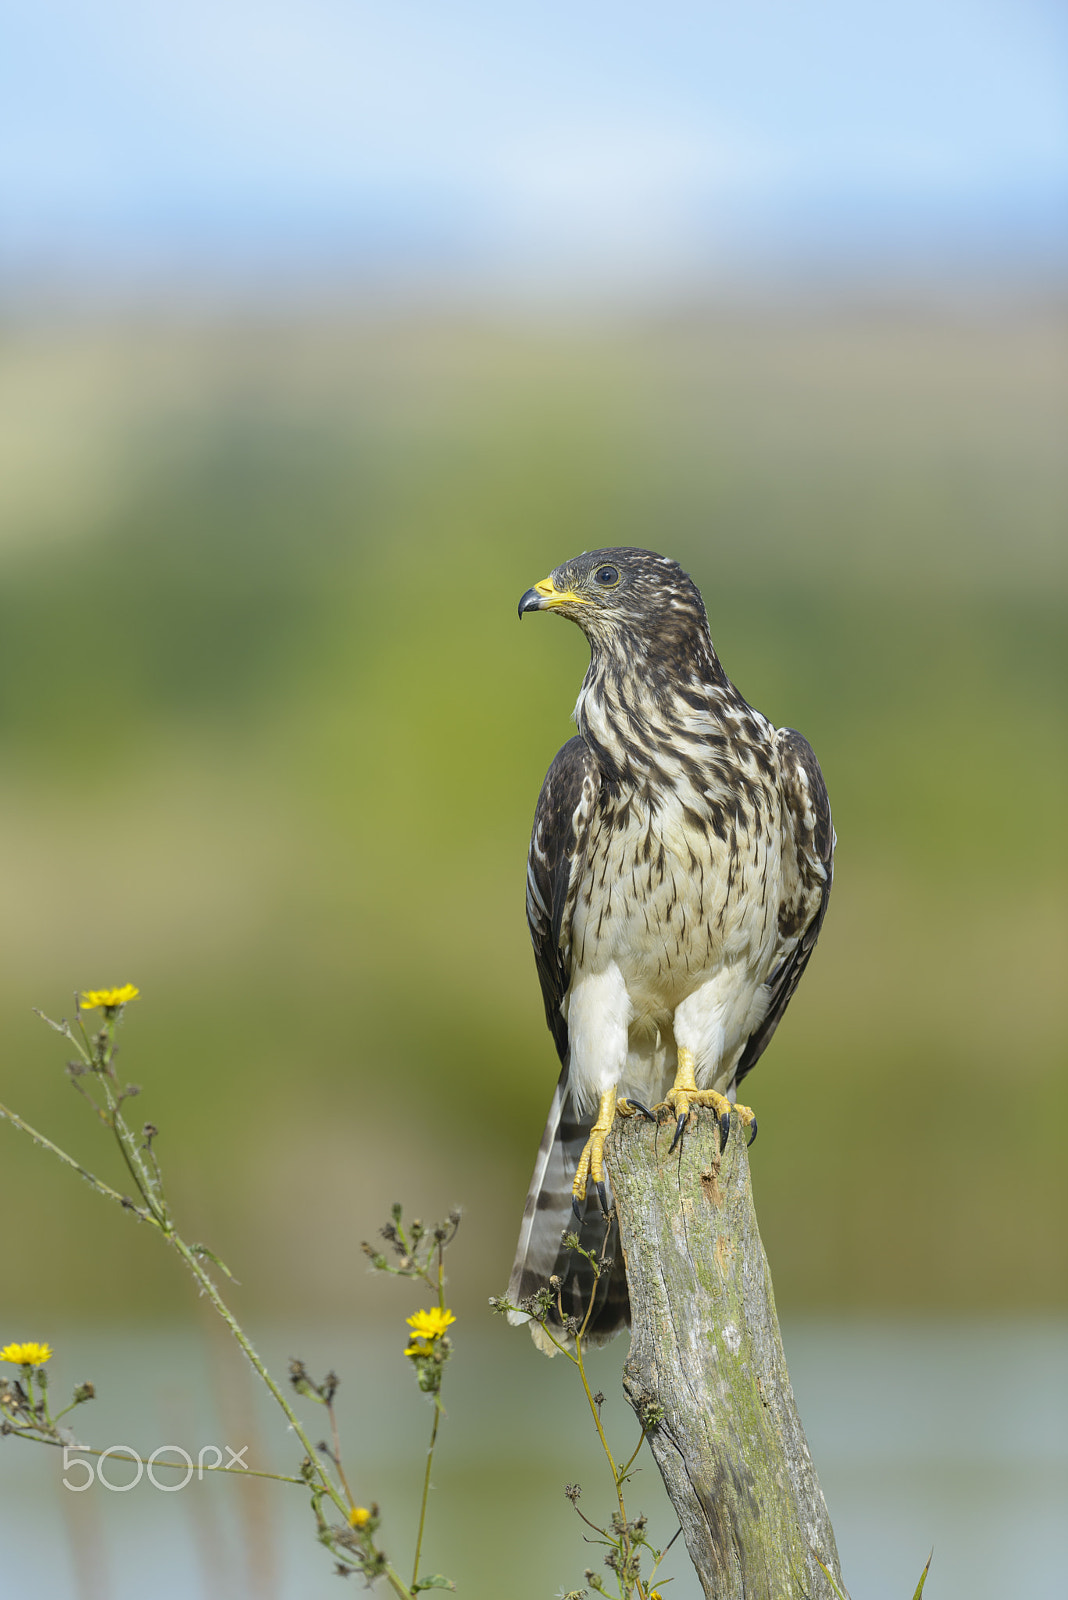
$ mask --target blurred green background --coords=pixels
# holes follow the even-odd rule
[[[525,849],[540,778],[563,740],[587,656],[581,634],[542,617],[516,622],[518,595],[563,558],[603,543],[642,544],[677,556],[700,584],[724,666],[754,705],[810,738],[824,767],[839,837],[835,892],[820,946],[785,1023],[748,1087],[762,1127],[753,1167],[761,1223],[782,1311],[1044,1311],[1066,1304],[1063,1028],[1065,747],[1063,721],[1064,327],[1051,302],[989,310],[775,308],[591,320],[441,314],[11,320],[3,333],[0,635],[1,1097],[110,1179],[118,1171],[64,1073],[65,1049],[31,1013],[70,1014],[73,989],[134,981],[143,992],[123,1023],[123,1072],[141,1085],[180,1216],[238,1271],[240,1308],[263,1315],[397,1315],[358,1250],[398,1198],[428,1214],[464,1205],[464,1231],[453,1252],[453,1302],[474,1317],[506,1282],[526,1185],[556,1073],[522,913]],[[162,1250],[12,1131],[0,1125],[5,1278],[46,1338],[50,1317],[178,1315],[191,1296]]]

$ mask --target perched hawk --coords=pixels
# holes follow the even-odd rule
[[[727,1131],[736,1088],[763,1052],[790,1001],[818,937],[831,889],[834,838],[826,789],[813,750],[799,733],[774,727],[744,700],[724,673],[711,641],[701,594],[676,562],[646,550],[619,548],[594,551],[567,562],[522,595],[518,614],[549,609],[578,623],[589,641],[592,657],[574,710],[578,733],[557,753],[540,792],[528,858],[527,914],[549,1027],[563,1064],[529,1190],[508,1297],[517,1304],[559,1275],[565,1316],[585,1316],[593,1277],[580,1256],[561,1247],[562,1233],[573,1228],[588,1248],[600,1248],[608,1200],[602,1155],[614,1115],[666,1104],[681,1134],[692,1105],[712,1105]],[[620,1260],[600,1281],[587,1335],[597,1342],[611,1337],[629,1318],[625,1275]],[[751,1110],[734,1106],[741,1123],[756,1131]]]

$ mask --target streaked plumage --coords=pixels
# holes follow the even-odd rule
[[[606,548],[569,561],[524,596],[519,610],[555,609],[580,624],[590,641],[591,659],[574,712],[578,731],[552,762],[538,802],[528,860],[527,914],[548,1022],[563,1066],[529,1191],[509,1297],[520,1302],[557,1273],[564,1281],[564,1315],[584,1313],[591,1286],[579,1257],[560,1249],[562,1231],[573,1227],[571,1182],[602,1096],[611,1088],[651,1106],[670,1090],[680,1058],[694,1062],[697,1086],[731,1094],[755,1064],[783,1015],[818,936],[831,885],[834,838],[824,781],[812,750],[798,732],[777,729],[743,700],[718,663],[697,587],[675,562],[647,551]],[[627,1320],[626,1286],[621,1262],[601,1281],[590,1335],[608,1338]],[[605,1232],[598,1199],[590,1194],[581,1230],[584,1244],[599,1246]]]

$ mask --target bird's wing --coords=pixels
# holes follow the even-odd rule
[[[582,737],[574,737],[559,751],[548,771],[538,802],[528,856],[527,879],[527,916],[548,1023],[561,1060],[565,1061],[568,1046],[567,1025],[560,1006],[569,986],[571,961],[570,926],[600,782],[595,762]]]
[[[754,1066],[770,1040],[793,995],[819,936],[832,885],[835,838],[828,797],[819,764],[808,742],[793,729],[779,729],[774,737],[780,763],[780,782],[783,805],[783,838],[784,890],[779,915],[779,937],[782,956],[768,980],[769,1002],[763,1019],[748,1040],[740,1058],[734,1080],[736,1086]]]
[[[507,1297],[518,1306],[556,1274],[565,1315],[586,1319],[586,1341],[597,1345],[612,1337],[629,1320],[625,1270],[615,1233],[607,1242],[600,1202],[591,1196],[577,1220],[572,1211],[572,1180],[590,1129],[592,1114],[576,1117],[568,1087],[569,1059],[567,1023],[560,1007],[571,979],[571,924],[600,785],[597,764],[582,737],[574,737],[559,751],[547,774],[537,806],[528,859],[527,914],[547,1020],[563,1064],[529,1189]],[[614,1258],[612,1267],[595,1278],[586,1259],[560,1243],[565,1229],[577,1232],[583,1249],[598,1254],[606,1247]],[[536,1323],[529,1324],[536,1343],[550,1355],[555,1349]],[[554,1310],[548,1320],[566,1344]],[[512,1312],[512,1321],[526,1321],[525,1314]]]

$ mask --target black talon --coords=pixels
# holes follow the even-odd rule
[[[655,1123],[656,1119],[648,1107],[627,1095],[626,1102],[629,1107],[641,1113],[645,1119]]]
[[[721,1152],[726,1146],[730,1132],[730,1113],[723,1113],[719,1119],[719,1125],[721,1137]]]
[[[577,1222],[581,1223],[583,1219],[583,1214],[580,1208],[578,1198],[573,1195],[572,1202],[572,1211]]]
[[[748,1147],[751,1147],[755,1141],[757,1136],[757,1121],[754,1116],[752,1123],[752,1131],[748,1141]]]
[[[600,1204],[602,1215],[607,1218],[610,1214],[605,1186],[603,1182],[596,1182],[595,1187]]]
[[[681,1140],[685,1127],[687,1119],[687,1113],[684,1113],[678,1117],[675,1133],[669,1148],[669,1155],[673,1152]]]

